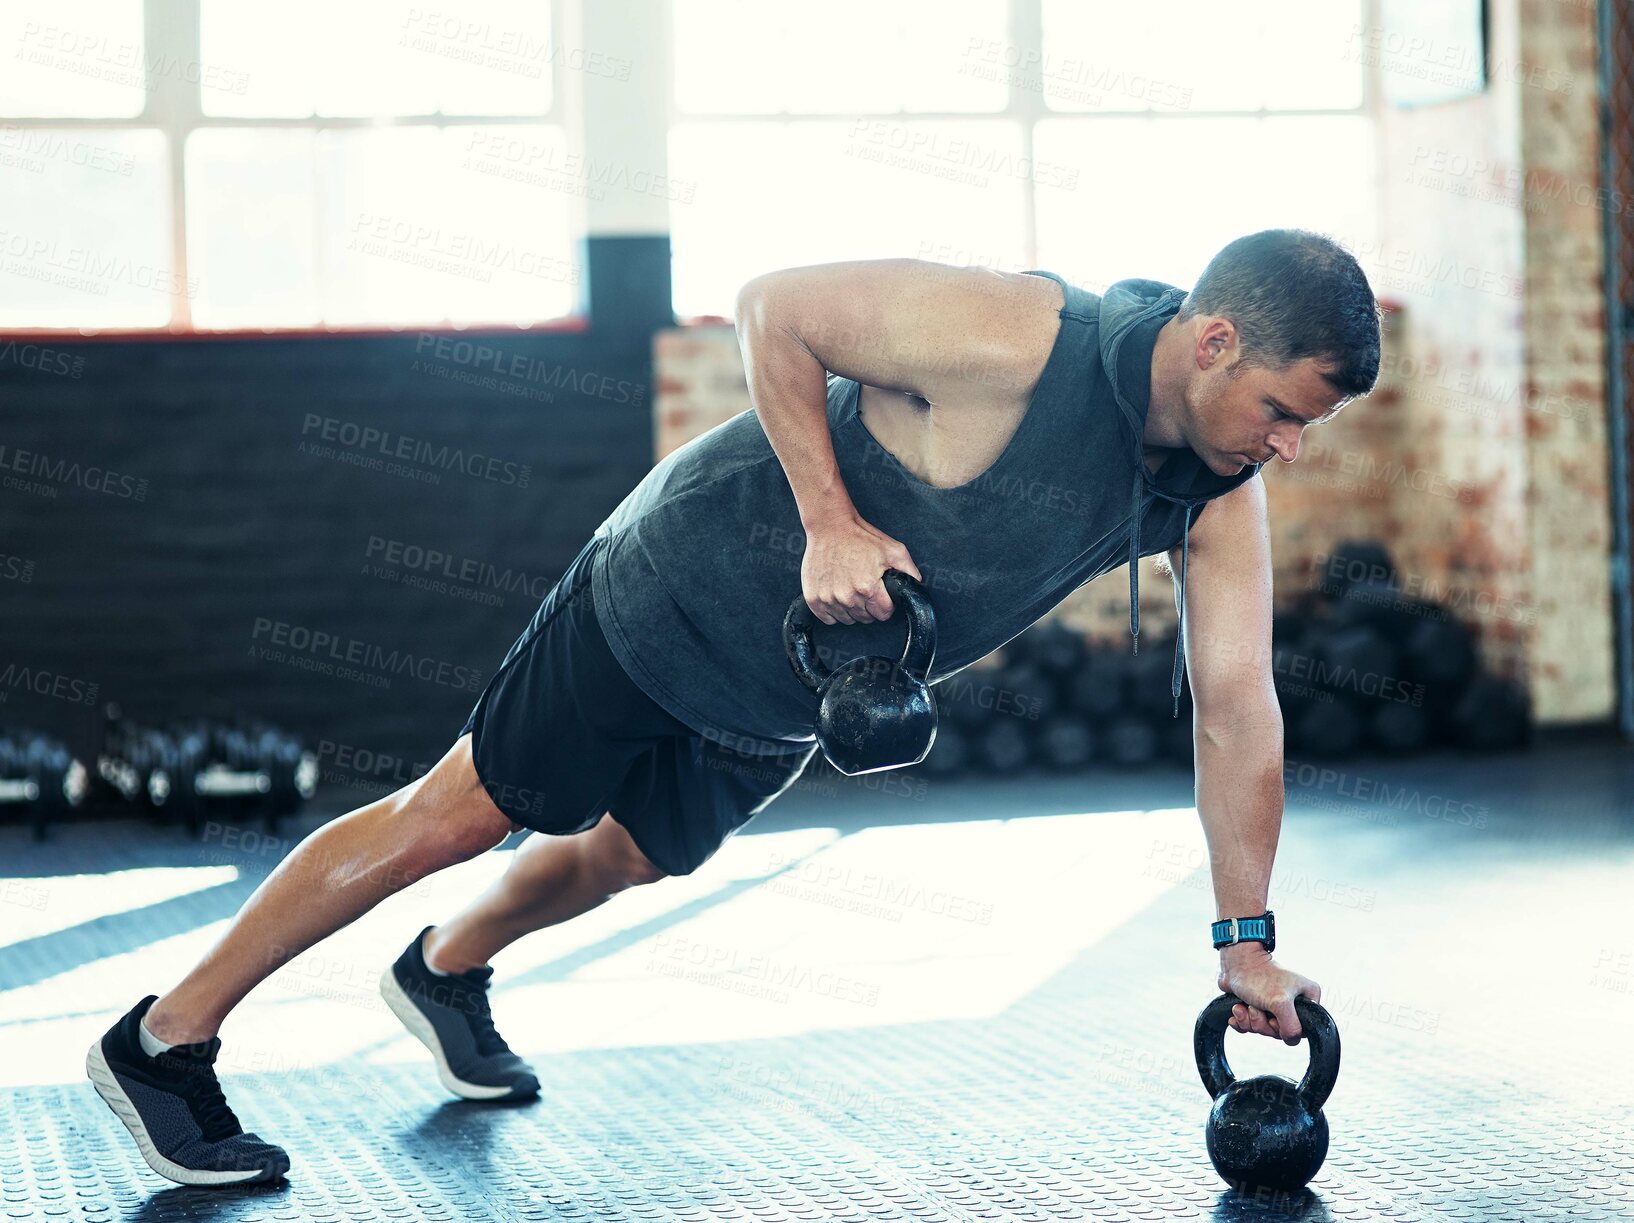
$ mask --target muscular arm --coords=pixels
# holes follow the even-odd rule
[[[917,396],[932,404],[1010,404],[1031,394],[1055,336],[1047,322],[1060,307],[1060,288],[1046,278],[948,266],[919,260],[889,259],[796,267],[769,273],[747,282],[738,293],[735,315],[752,404],[786,473],[807,531],[824,520],[853,518],[856,512],[838,471],[826,418],[826,371],[864,383]]]
[[[1274,688],[1271,647],[1272,585],[1269,534],[1263,481],[1254,478],[1211,503],[1192,531],[1186,593],[1186,657],[1193,695],[1197,804],[1209,846],[1218,918],[1250,916],[1264,912],[1283,813],[1283,723]],[[1170,553],[1173,570],[1178,574],[1181,557],[1177,548]]]

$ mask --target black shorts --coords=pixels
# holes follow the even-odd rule
[[[660,707],[633,682],[611,651],[596,619],[590,576],[590,559],[603,541],[592,538],[549,593],[484,690],[460,734],[472,733],[475,769],[492,801],[513,822],[547,834],[567,835],[587,830],[610,812],[652,862],[670,875],[688,875],[801,774],[816,745],[782,756],[756,756],[732,750],[702,736]]]

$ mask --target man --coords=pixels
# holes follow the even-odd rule
[[[994,650],[1088,580],[1130,562],[1131,632],[1138,635],[1138,557],[1169,553],[1182,617],[1171,691],[1192,668],[1198,807],[1210,845],[1221,951],[1217,984],[1242,998],[1233,1027],[1297,1042],[1296,996],[1320,997],[1316,983],[1275,963],[1263,919],[1282,809],[1282,727],[1270,667],[1271,573],[1261,462],[1296,459],[1302,431],[1373,387],[1379,364],[1378,310],[1357,262],[1330,240],[1304,231],[1270,230],[1234,241],[1213,259],[1191,294],[1148,280],[1121,281],[1098,298],[1045,273],[1002,274],[899,259],[788,269],[749,282],[737,308],[753,408],[667,456],[603,523],[511,648],[450,751],[423,779],[315,831],[260,886],[210,953],[162,998],[144,997],[88,1051],[88,1073],[157,1172],[186,1184],[275,1180],[289,1168],[284,1151],[240,1129],[213,1073],[222,1020],[270,972],[420,876],[478,855],[524,827],[551,834],[524,842],[499,882],[449,922],[422,930],[380,980],[386,1002],[431,1052],[443,1084],[467,1099],[510,1099],[538,1091],[538,1080],[496,1032],[487,998],[491,956],[526,933],[566,920],[633,886],[692,871],[797,777],[811,755],[814,702],[782,654],[781,617],[798,593],[820,621],[818,648],[853,655],[901,646],[881,575],[893,567],[923,582],[938,616],[936,682]]]

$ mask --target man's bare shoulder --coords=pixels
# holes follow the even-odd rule
[[[864,384],[917,395],[934,404],[1026,399],[1036,384],[1054,344],[1064,299],[1060,285],[1046,277],[910,259],[886,259],[835,263],[787,269],[756,278],[740,293],[739,320],[758,311],[772,314],[833,372]]]
[[[1229,558],[1235,555],[1247,560],[1261,556],[1268,538],[1268,507],[1263,480],[1257,476],[1209,502],[1205,512],[1198,516],[1189,533],[1189,547],[1194,557],[1201,553]]]

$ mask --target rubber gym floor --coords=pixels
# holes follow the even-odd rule
[[[164,989],[191,963],[315,815],[277,832],[214,823],[198,841],[135,822],[64,827],[42,848],[20,828],[0,828],[0,1217],[9,1220],[909,1220],[1187,1219],[1446,1220],[1634,1219],[1634,773],[1627,748],[1577,745],[1502,760],[1424,757],[1409,764],[1289,765],[1289,804],[1272,892],[1285,964],[1320,981],[1344,1042],[1327,1163],[1304,1195],[1241,1195],[1218,1180],[1203,1149],[1208,1100],[1192,1063],[1191,1023],[1215,989],[1208,872],[1188,774],[1093,774],[992,783],[879,779],[871,787],[812,772],[696,875],[628,893],[575,922],[530,936],[495,960],[498,1027],[541,1073],[543,1095],[519,1106],[491,1107],[446,1098],[425,1055],[378,1000],[377,976],[421,925],[440,920],[505,867],[506,848],[412,886],[261,985],[223,1029],[222,1081],[245,1126],[291,1151],[288,1181],[255,1191],[173,1187],[150,1172],[81,1073],[85,1047],[140,995]],[[1238,1073],[1302,1074],[1306,1049],[1230,1033],[1226,1050]],[[373,796],[329,792],[334,813]]]

